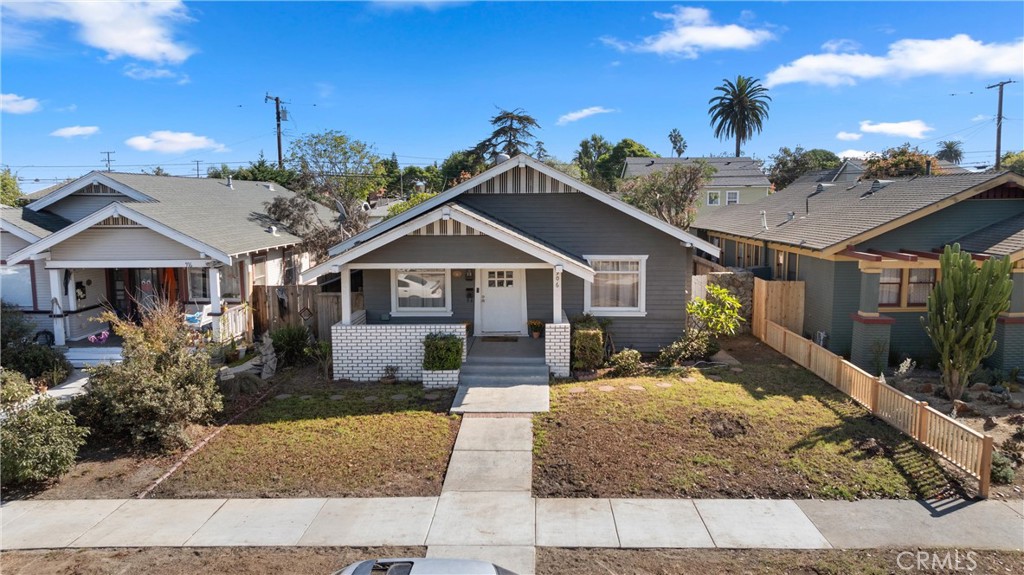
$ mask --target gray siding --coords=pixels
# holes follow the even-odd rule
[[[642,351],[654,351],[681,336],[685,323],[685,305],[690,287],[692,270],[691,251],[680,245],[680,241],[583,194],[506,194],[502,195],[464,194],[459,201],[488,214],[493,214],[515,227],[575,255],[647,255],[646,298],[647,317],[612,317],[611,330],[617,347],[633,347]],[[563,274],[563,305],[568,315],[583,312],[583,282],[569,274]]]
[[[28,246],[30,244],[23,239],[8,232],[0,232],[0,260],[6,260],[9,255],[22,249]]]
[[[527,269],[526,276],[528,318],[541,320],[547,323],[553,321],[553,300],[552,271],[543,269]],[[570,275],[563,272],[563,284]],[[564,303],[565,293],[563,288],[563,305]]]
[[[825,331],[829,336],[829,348],[835,350],[832,345],[835,337],[832,327],[832,312],[834,296],[834,262],[804,256],[800,256],[798,266],[798,279],[805,282],[804,309],[804,336],[811,338],[819,331]]]
[[[111,267],[117,267],[117,261],[134,260],[188,259],[196,259],[200,257],[197,251],[146,228],[90,228],[50,248],[52,260],[106,260],[111,262]]]
[[[937,361],[937,354],[921,323],[921,318],[926,317],[927,314],[920,312],[888,312],[883,310],[882,314],[893,319],[895,323],[891,325],[891,341],[890,345],[891,355],[896,359],[905,354],[913,358],[919,365],[934,368]]]
[[[34,288],[35,292],[37,309],[49,310],[50,292],[49,274],[42,261],[32,262],[32,267],[34,271]],[[0,235],[0,259],[6,259],[10,254],[20,250],[29,245],[26,241],[8,232],[2,232]],[[27,265],[31,262],[27,260],[18,265]],[[2,287],[0,287],[0,292],[2,292]]]
[[[1011,273],[1011,277],[1013,284],[1011,295],[1010,309],[1008,310],[1012,313],[1019,313],[1024,312],[1024,273]]]
[[[983,363],[987,365],[1008,371],[1014,368],[1024,369],[1024,324],[998,323],[995,336],[997,343],[997,348],[994,354]]]
[[[391,314],[391,270],[374,270],[363,270],[363,288],[367,322],[371,324],[382,323],[381,314]],[[474,302],[466,300],[465,289],[472,286],[473,282],[466,282],[464,278],[458,278],[452,277],[452,301],[453,315],[449,317],[397,317],[390,319],[388,323],[414,324],[435,323],[456,323],[473,321],[474,315]]]
[[[45,208],[46,210],[61,216],[71,221],[77,221],[114,202],[126,203],[135,201],[125,195],[77,195],[73,194]]]
[[[835,262],[832,331],[832,342],[829,347],[833,352],[849,356],[852,340],[852,330],[853,322],[850,316],[858,311],[859,302],[860,274],[857,262]],[[801,258],[801,266],[804,261],[811,258]]]
[[[941,247],[954,239],[991,225],[996,222],[1020,213],[1024,212],[1024,200],[966,200],[857,245],[859,250],[874,248],[894,251],[902,248],[926,251]]]
[[[491,237],[482,236],[405,236],[375,250],[353,261],[353,266],[363,263],[409,263],[416,262],[451,263],[537,263],[539,260]]]

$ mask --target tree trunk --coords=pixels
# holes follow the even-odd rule
[[[741,136],[737,133],[736,144],[735,153],[735,157],[739,158],[741,154],[741,145],[742,141]]]

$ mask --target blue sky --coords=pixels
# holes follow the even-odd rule
[[[996,91],[985,87],[1001,80],[1024,81],[1024,2],[910,2],[512,3],[164,2],[158,3],[4,2],[2,9],[0,162],[18,172],[26,192],[103,166],[101,151],[113,151],[114,170],[137,171],[159,165],[173,174],[194,174],[197,159],[203,173],[211,164],[246,165],[261,152],[276,157],[273,106],[262,101],[268,92],[289,102],[284,140],[307,133],[336,129],[373,144],[382,156],[396,152],[401,164],[430,164],[489,135],[489,118],[500,108],[523,108],[540,121],[538,136],[551,154],[568,161],[581,140],[596,132],[613,141],[630,136],[663,155],[672,154],[667,133],[677,127],[688,141],[687,155],[730,153],[733,143],[714,139],[706,111],[715,86],[740,74],[763,79],[773,99],[765,131],[744,146],[744,152],[766,160],[782,146],[818,147],[853,154],[909,143],[932,151],[942,139],[962,139],[966,164],[992,163],[995,146]],[[1015,83],[1005,89],[1003,151],[1024,148],[1024,83]]]

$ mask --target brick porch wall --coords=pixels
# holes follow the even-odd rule
[[[397,379],[408,381],[423,381],[423,340],[428,334],[435,333],[455,334],[463,340],[463,362],[467,355],[466,328],[464,324],[399,324],[343,325],[339,323],[331,327],[334,379],[345,379],[355,381],[374,381],[385,375],[385,367],[391,365],[398,366]]]
[[[556,377],[570,377],[570,324],[566,323],[553,324],[549,323],[545,325],[544,337],[545,341],[545,360],[552,374]]]

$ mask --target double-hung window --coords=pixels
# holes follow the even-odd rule
[[[226,299],[236,300],[241,299],[241,279],[238,265],[228,265],[220,269],[221,277],[221,288],[223,297]]]
[[[189,296],[190,300],[207,300],[210,298],[207,268],[193,268],[189,267],[187,276]]]
[[[907,306],[926,306],[928,301],[929,296],[936,282],[936,269],[910,269],[909,273],[907,295]]]
[[[450,274],[447,269],[399,269],[392,272],[392,315],[423,316],[450,316],[452,312]]]
[[[584,300],[585,312],[601,316],[646,316],[645,290],[646,286],[646,264],[647,256],[586,256],[595,272],[594,281],[584,283]]]
[[[726,191],[726,205],[734,205],[739,204],[739,191]]]
[[[15,265],[0,265],[0,292],[5,303],[16,305],[21,308],[26,308],[30,309],[34,307],[32,271],[32,266],[27,264],[19,264]]]
[[[884,307],[899,307],[901,303],[902,269],[887,268],[881,270],[879,282],[879,306]]]
[[[712,190],[707,192],[707,206],[721,206],[721,192]]]

